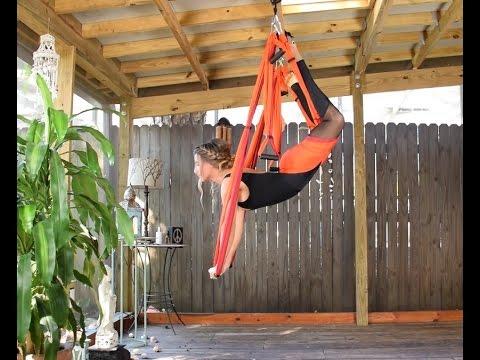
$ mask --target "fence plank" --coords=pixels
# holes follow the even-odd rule
[[[299,252],[299,215],[298,211],[299,201],[299,196],[297,194],[288,200],[289,214],[288,213],[289,223],[289,289],[290,311],[300,311],[300,266],[298,258]],[[298,126],[294,123],[290,123],[288,126],[288,148],[295,146],[298,142]]]
[[[386,157],[385,134],[385,125],[380,123],[375,125],[376,137],[376,155],[377,177],[377,275],[378,279],[377,288],[377,311],[385,311],[387,308],[387,291],[386,264],[386,241],[387,237],[386,232],[386,223],[387,219],[386,212],[386,186],[385,186],[387,178],[386,173]]]
[[[387,235],[388,239],[387,244],[387,272],[388,310],[397,310],[398,302],[398,282],[397,273],[398,269],[397,228],[397,174],[396,133],[396,125],[392,123],[387,123],[387,174],[386,194],[387,206],[387,223],[388,228]]]
[[[430,209],[432,216],[430,226],[430,251],[432,258],[432,272],[430,294],[430,300],[429,304],[432,309],[441,309],[441,287],[440,248],[440,217],[439,219],[440,200],[442,196],[439,185],[438,156],[439,152],[438,145],[438,127],[435,123],[428,126],[429,134],[429,152],[431,169],[430,178],[430,193],[435,194],[434,196],[430,195]]]
[[[255,311],[264,312],[268,312],[267,293],[267,273],[268,269],[267,248],[267,230],[266,225],[267,218],[266,207],[265,207],[255,210],[256,214],[257,236],[257,300],[258,302],[255,307]],[[257,168],[266,172],[266,160],[259,160]]]
[[[406,124],[399,124],[397,127],[396,144],[397,150],[398,176],[398,260],[397,264],[398,274],[398,310],[408,310],[408,222],[408,189],[407,178],[408,174],[407,159],[407,129]]]
[[[332,152],[332,165],[333,173],[331,185],[333,185],[332,201],[333,217],[332,231],[333,235],[333,311],[343,311],[344,270],[343,251],[344,246],[343,237],[343,183],[342,178],[343,176],[342,161],[343,139],[340,139]]]
[[[365,152],[366,174],[366,190],[367,222],[368,267],[369,311],[373,311],[376,307],[377,278],[376,271],[377,260],[376,253],[376,216],[377,216],[375,208],[376,193],[375,180],[376,176],[375,169],[375,127],[373,123],[367,123],[365,126]]]
[[[430,196],[429,171],[430,173],[428,146],[428,127],[424,124],[420,124],[419,129],[419,173],[420,195],[420,239],[420,279],[419,283],[420,295],[420,299],[419,310],[425,310],[429,308],[429,294],[431,279],[431,256],[429,256],[429,250],[428,243],[430,226],[429,226],[431,215],[428,201]]]
[[[288,201],[284,201],[278,205],[278,250],[277,254],[278,272],[278,312],[285,312],[289,311],[288,290]],[[285,150],[285,146],[287,143],[287,131],[284,131],[282,135],[283,153]]]
[[[409,214],[410,229],[409,234],[409,268],[408,287],[409,309],[419,309],[419,300],[420,292],[419,288],[420,266],[420,248],[419,199],[418,165],[418,150],[419,146],[417,140],[417,134],[418,130],[416,124],[409,124],[407,127],[407,166],[410,170],[408,174]]]
[[[311,234],[311,261],[310,284],[311,284],[310,297],[312,311],[322,311],[321,292],[321,276],[322,272],[321,261],[321,226],[320,215],[321,217],[320,208],[320,170],[317,170],[310,182],[310,199],[311,207],[310,212]]]
[[[451,132],[452,156],[450,175],[452,176],[453,200],[451,205],[453,217],[452,226],[452,233],[454,234],[455,248],[454,256],[455,262],[454,275],[455,279],[453,295],[454,297],[454,305],[457,309],[462,307],[462,296],[461,296],[463,289],[462,277],[463,265],[462,256],[463,248],[462,219],[461,214],[462,202],[461,193],[462,183],[460,182],[461,166],[462,156],[461,158],[462,144],[461,140],[462,130],[458,125],[451,125]]]
[[[192,223],[191,238],[192,286],[192,312],[201,312],[203,307],[202,289],[204,277],[202,273],[203,269],[203,224],[202,209],[201,204],[198,198],[197,183],[197,178],[193,173],[192,169],[194,165],[193,160],[193,155],[191,155],[192,164],[190,164],[191,178],[192,176],[190,195],[191,193],[191,225]],[[203,125],[193,125],[192,132],[191,145],[196,146],[203,143]],[[193,149],[190,153],[192,154]]]
[[[277,217],[278,215],[277,204],[267,207],[267,267],[267,304],[269,312],[278,312],[278,302],[279,298],[278,291],[278,275],[279,271],[278,266],[277,232]]]
[[[332,213],[332,197],[333,189],[329,186],[331,185],[333,168],[332,164],[333,162],[330,155],[330,157],[321,167],[321,191],[322,243],[322,306],[325,311],[333,311],[333,260],[332,225],[333,223],[331,219]]]
[[[148,287],[149,293],[160,291],[160,283],[153,279],[159,279],[163,270],[163,255],[161,250],[156,248],[148,248],[149,260],[149,264],[148,268],[150,272],[148,279]],[[153,219],[151,236],[154,236],[159,226],[161,216],[160,215],[160,194],[165,191],[162,189],[151,189],[149,196],[149,207],[152,211],[154,216],[151,218]],[[161,160],[160,127],[157,125],[149,127],[148,132],[149,142],[148,157]],[[158,179],[159,187],[163,185],[163,164],[162,166],[162,176]]]
[[[354,212],[354,185],[353,181],[354,177],[353,168],[353,123],[346,123],[343,132],[343,146],[344,170],[343,174],[344,192],[344,215],[343,238],[343,286],[344,284],[343,293],[344,300],[343,311],[355,311],[355,295],[354,248],[355,233]]]
[[[441,245],[441,267],[440,271],[441,281],[441,301],[442,299],[441,309],[450,309],[452,302],[452,277],[451,273],[453,269],[452,264],[452,259],[453,249],[451,235],[450,207],[449,204],[450,195],[449,182],[450,179],[448,166],[450,162],[449,133],[449,126],[443,123],[439,128],[439,183],[441,190],[440,198],[441,202],[439,217],[439,221],[441,225],[440,241]]]
[[[213,227],[213,218],[212,197],[210,194],[210,183],[202,183],[202,189],[203,193],[202,200],[203,208],[202,215],[203,235],[202,244],[203,252],[202,275],[202,280],[203,284],[202,288],[203,306],[203,312],[214,312],[214,281],[209,278],[208,270],[212,265],[212,257],[214,250],[216,235],[215,229]],[[203,129],[203,143],[210,141],[214,135],[214,127],[210,125],[205,125]]]
[[[182,209],[180,198],[182,189],[181,186],[181,146],[181,129],[178,125],[171,128],[170,136],[171,180],[171,201],[170,205],[171,209],[171,219],[170,226],[180,225]],[[182,311],[181,302],[181,291],[178,290],[181,286],[180,270],[181,261],[180,256],[181,250],[175,253],[175,257],[171,267],[171,289],[177,310]]]
[[[299,192],[300,212],[300,240],[299,244],[300,254],[300,300],[301,304],[300,309],[303,311],[311,311],[310,302],[310,279],[309,277],[311,272],[310,269],[310,239],[309,216],[309,183]],[[308,135],[306,124],[303,123],[299,125],[299,143]]]

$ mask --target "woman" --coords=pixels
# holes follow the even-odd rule
[[[344,119],[342,115],[315,83],[309,71],[294,42],[289,38],[298,65],[302,76],[321,121],[309,134],[303,141],[286,151],[279,159],[279,173],[262,173],[255,170],[245,169],[240,183],[238,203],[234,218],[234,222],[223,268],[218,274],[222,274],[231,266],[243,232],[245,209],[254,209],[275,204],[287,200],[299,192],[310,180],[320,165],[326,161],[336,143],[344,125]],[[210,181],[221,185],[221,197],[223,203],[226,196],[233,164],[233,157],[226,142],[219,139],[215,139],[210,142],[197,146],[194,150],[194,173],[199,179],[199,190],[202,181]],[[292,72],[286,84],[292,88],[306,114],[313,120],[308,107],[306,98],[302,91],[294,74]],[[216,279],[214,267],[209,269],[210,277]]]

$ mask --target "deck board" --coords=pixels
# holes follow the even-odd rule
[[[152,351],[152,346],[141,348],[141,352],[146,352],[149,359],[299,359],[457,359],[463,359],[463,345],[462,322],[440,322],[442,323],[406,324],[372,324],[367,327],[358,327],[354,325],[292,326],[232,326],[175,325],[176,335],[166,325],[149,325],[148,335],[157,337],[162,351],[157,353]]]

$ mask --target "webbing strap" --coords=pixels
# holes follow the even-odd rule
[[[302,107],[300,106],[309,128],[313,128],[321,121],[302,77],[296,61],[291,61],[295,57],[285,34],[277,34],[272,32],[267,39],[251,99],[246,123],[239,142],[231,174],[231,178],[221,212],[213,260],[213,264],[216,268],[215,276],[221,276],[232,231],[234,217],[237,206],[241,176],[245,168],[255,169],[259,155],[269,143],[277,155],[281,155],[281,137],[285,124],[281,114],[281,91],[288,89],[293,98],[297,98],[293,91],[286,85],[285,78],[289,71],[293,71],[306,98],[309,110],[313,117],[313,121],[309,118]],[[263,90],[264,109],[251,140],[247,151],[248,141],[253,118]],[[281,49],[285,52],[283,56],[287,61],[289,69],[285,66],[278,67],[269,61],[277,49]]]

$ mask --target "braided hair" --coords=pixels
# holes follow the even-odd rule
[[[233,167],[234,160],[235,156],[230,153],[230,146],[225,140],[216,138],[208,142],[198,146],[194,148],[193,154],[199,156],[204,161],[221,170],[229,169]],[[197,185],[197,187],[200,193],[200,202],[202,202],[203,195],[202,184],[202,180],[199,178]],[[212,184],[211,191],[213,200],[215,199],[214,192],[215,191],[214,184]]]

